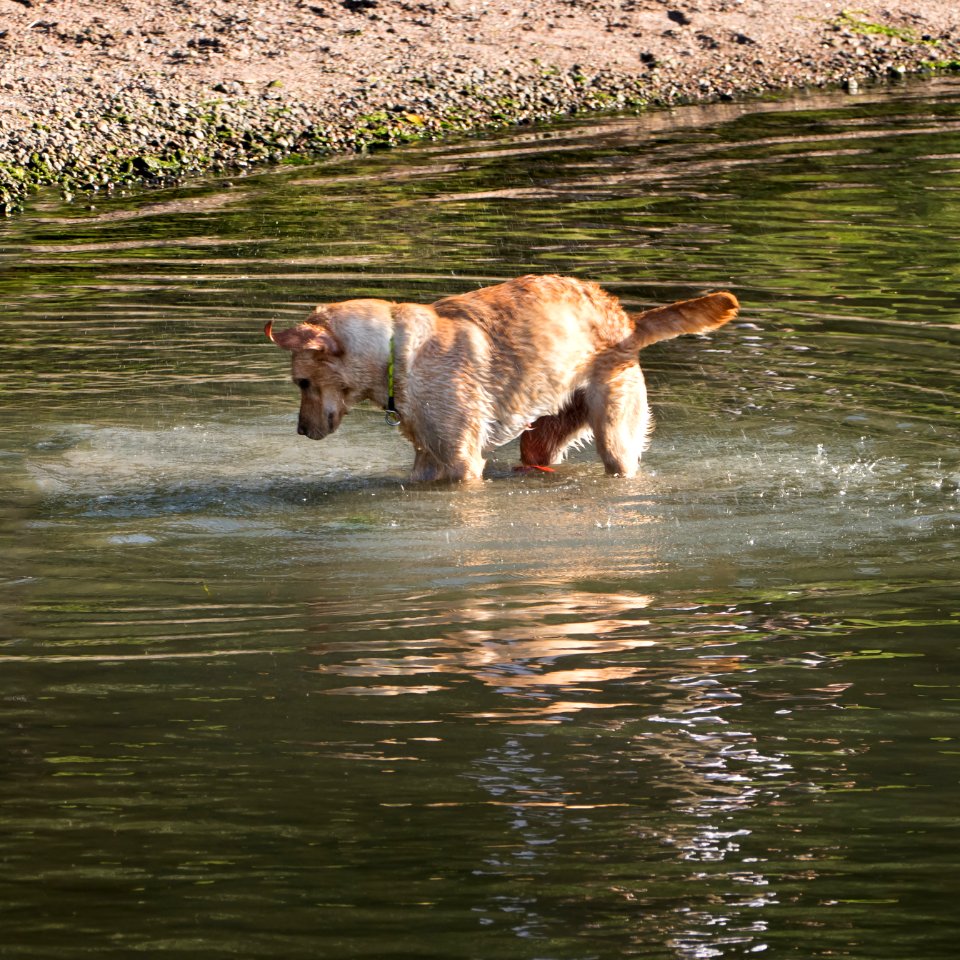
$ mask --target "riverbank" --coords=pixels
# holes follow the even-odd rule
[[[80,0],[0,0],[0,213],[15,211],[35,186],[57,185],[67,197],[129,183],[163,182],[197,173],[240,169],[302,155],[361,150],[482,127],[525,123],[587,110],[612,110],[753,96],[775,91],[894,79],[918,72],[950,68],[960,62],[960,14],[953,0],[917,0],[908,4],[859,2],[855,12],[822,0],[696,0],[534,0],[523,5],[500,0],[263,0],[238,4],[221,0],[128,0],[120,6]]]

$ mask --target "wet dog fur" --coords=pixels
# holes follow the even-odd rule
[[[413,481],[466,481],[480,479],[489,451],[519,436],[522,465],[532,468],[558,463],[570,445],[592,437],[608,475],[633,477],[647,443],[651,422],[638,352],[652,342],[715,329],[734,317],[740,307],[734,295],[723,291],[629,315],[617,299],[593,283],[557,276],[528,276],[423,305],[364,298],[319,306],[298,326],[275,333],[269,323],[265,333],[291,356],[292,379],[300,390],[299,434],[320,440],[336,430],[345,414],[358,402],[369,400],[387,408],[391,361],[400,432],[415,446]]]

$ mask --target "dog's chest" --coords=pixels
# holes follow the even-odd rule
[[[533,422],[541,413],[507,416],[500,419],[493,419],[485,421],[484,450],[489,450],[507,443],[516,438],[531,426]]]

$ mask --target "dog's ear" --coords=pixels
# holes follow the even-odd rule
[[[295,327],[274,333],[272,328],[273,322],[269,321],[263,329],[267,337],[282,348],[294,352],[308,350],[314,350],[321,354],[332,356],[340,356],[343,352],[340,344],[327,329],[313,324],[301,324]]]

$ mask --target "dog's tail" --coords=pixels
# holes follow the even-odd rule
[[[739,303],[736,297],[728,292],[718,292],[694,299],[680,301],[640,313],[630,315],[635,324],[635,332],[629,341],[629,349],[637,351],[653,343],[686,334],[703,332],[720,327],[735,317],[739,310]]]

